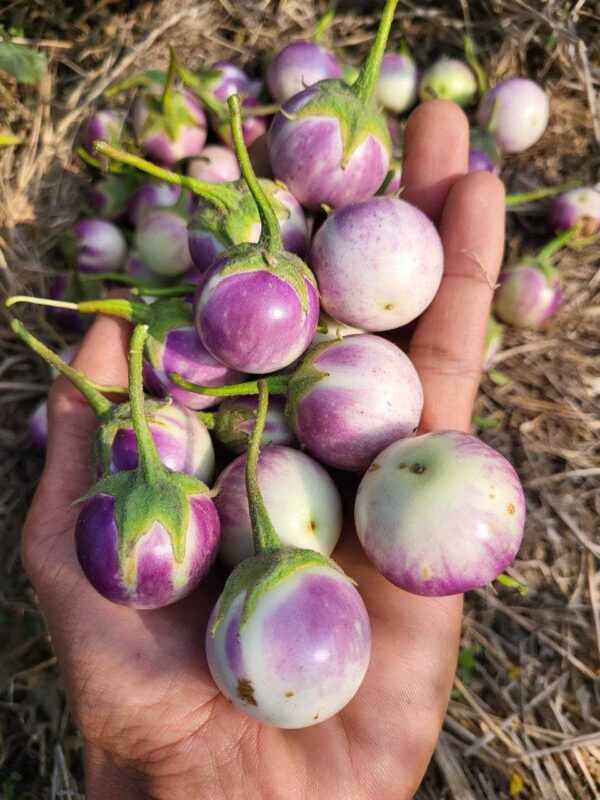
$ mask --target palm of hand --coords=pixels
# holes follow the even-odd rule
[[[109,604],[88,585],[78,565],[73,545],[73,530],[78,511],[69,504],[89,488],[89,443],[96,422],[80,395],[60,379],[53,388],[50,406],[50,446],[45,470],[26,524],[23,543],[24,559],[49,624],[73,712],[87,742],[87,776],[89,800],[146,797],[186,800],[190,798],[324,798],[332,795],[350,800],[412,797],[434,748],[453,680],[462,598],[420,598],[400,591],[385,580],[365,561],[353,531],[347,530],[334,556],[358,585],[369,612],[373,634],[372,660],[364,683],[354,700],[336,717],[307,730],[283,731],[255,724],[224,699],[214,685],[207,668],[203,643],[207,620],[222,585],[217,575],[180,603],[160,610],[142,613]],[[424,429],[468,427],[472,402],[478,384],[484,333],[493,282],[501,261],[503,236],[503,196],[501,184],[487,172],[466,177],[468,127],[462,112],[444,101],[432,101],[414,111],[407,130],[404,169],[405,196],[439,222],[446,253],[446,273],[437,298],[418,323],[409,348],[425,389]],[[94,324],[75,362],[99,383],[125,383],[127,325],[103,317]],[[485,277],[468,251],[474,251],[488,273]]]

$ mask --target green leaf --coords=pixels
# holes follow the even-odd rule
[[[45,55],[23,45],[18,45],[11,42],[0,42],[0,69],[8,73],[21,83],[30,84],[37,84],[46,72],[47,64]]]
[[[465,684],[469,684],[472,680],[477,664],[476,656],[479,654],[481,647],[477,644],[460,650],[458,657],[457,671],[462,680]]]
[[[503,386],[508,384],[511,380],[508,375],[499,371],[492,370],[488,372],[488,376],[493,383],[499,386]]]
[[[474,415],[472,418],[472,423],[474,427],[480,428],[484,428],[495,429],[501,427],[501,421],[495,418],[491,417],[482,416]]]

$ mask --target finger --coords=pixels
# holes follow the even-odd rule
[[[448,193],[454,184],[468,169],[469,128],[466,116],[456,104],[443,100],[432,100],[418,106],[411,114],[408,120],[405,133],[402,173],[402,183],[405,188],[401,198],[418,207],[437,224],[441,216]]]
[[[49,564],[55,564],[57,569],[69,569],[73,578],[82,577],[79,570],[74,569],[76,558],[72,539],[74,525],[79,509],[71,504],[89,489],[93,480],[90,454],[92,439],[98,423],[94,413],[79,391],[65,378],[60,376],[50,390],[48,402],[49,432],[48,450],[44,471],[24,528],[22,545],[25,568],[39,593],[47,583],[52,589],[54,571]],[[127,366],[126,355],[130,325],[111,317],[99,316],[86,334],[72,365],[85,372],[92,381],[100,383],[127,384]]]
[[[48,435],[48,450],[44,475],[59,471],[63,477],[63,487],[72,498],[64,497],[67,503],[81,494],[81,487],[89,486],[91,473],[90,456],[91,441],[97,426],[97,420],[94,413],[81,393],[62,375],[56,381],[49,392],[48,407],[49,428]],[[106,316],[99,316],[88,331],[72,363],[75,368],[82,371],[94,383],[110,385],[127,385],[127,351],[131,325],[125,321]]]
[[[440,224],[440,233],[444,247],[445,267],[443,279],[433,302],[420,318],[411,342],[409,353],[423,384],[425,399],[421,428],[425,431],[448,428],[469,431],[473,403],[480,382],[486,324],[503,253],[505,204],[503,183],[487,172],[477,172],[462,177],[450,191]]]

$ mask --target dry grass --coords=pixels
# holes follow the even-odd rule
[[[595,248],[560,259],[567,297],[559,317],[544,332],[509,332],[498,368],[508,378],[503,386],[484,379],[476,413],[496,421],[498,427],[481,430],[482,438],[505,453],[518,468],[528,491],[529,515],[525,543],[511,573],[531,587],[527,596],[483,590],[467,597],[461,661],[440,745],[418,796],[422,800],[520,797],[550,800],[592,800],[600,795],[600,661],[599,412],[600,248]],[[319,6],[311,0],[181,2],[138,4],[105,0],[75,4],[16,1],[5,6],[3,21],[49,41],[50,72],[36,94],[8,86],[12,104],[0,96],[0,114],[27,140],[24,146],[4,151],[0,163],[0,272],[5,291],[43,291],[47,275],[57,266],[56,241],[75,219],[86,183],[71,154],[78,128],[109,82],[137,68],[165,61],[165,42],[173,41],[192,67],[209,57],[231,57],[258,70],[260,58],[286,38],[310,29]],[[0,795],[5,798],[77,798],[81,771],[81,742],[68,717],[50,643],[19,559],[18,533],[42,463],[25,445],[25,417],[49,380],[43,368],[2,327],[0,370],[0,508],[3,535],[0,541]],[[600,10],[596,2],[501,0],[420,3],[401,0],[394,39],[404,35],[422,63],[439,51],[459,52],[465,26],[461,6],[469,8],[473,33],[493,78],[519,73],[543,80],[553,97],[549,132],[533,150],[508,162],[503,176],[512,191],[578,178],[587,183],[600,181],[600,49]],[[372,4],[342,3],[329,40],[344,43],[349,60],[359,61],[372,31]],[[510,216],[508,257],[536,248],[548,235],[538,207]],[[40,315],[29,319],[54,344],[59,341]]]

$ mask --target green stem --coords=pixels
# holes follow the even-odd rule
[[[137,279],[129,275],[116,272],[99,272],[97,273],[81,274],[81,279],[84,281],[90,281],[94,282],[101,281],[108,281],[121,284],[128,286],[139,287],[140,285]]]
[[[552,187],[545,187],[528,192],[517,194],[507,194],[505,200],[506,207],[512,207],[542,199],[563,193],[580,186],[581,182],[573,182]]]
[[[135,433],[138,453],[138,467],[141,471],[146,482],[151,483],[162,466],[158,452],[150,431],[146,415],[143,385],[143,356],[144,346],[148,333],[148,325],[137,325],[133,332],[130,343],[128,363],[129,388],[131,417]]]
[[[162,298],[167,297],[183,297],[194,294],[197,287],[193,284],[182,284],[182,285],[171,287],[147,287],[138,285],[131,289],[131,293],[137,296]]]
[[[466,35],[464,39],[464,52],[466,61],[473,71],[475,75],[479,93],[482,95],[487,90],[488,84],[486,73],[481,64],[475,55],[473,40],[470,35]]]
[[[149,315],[149,308],[146,304],[119,298],[107,299],[100,299],[84,301],[78,303],[26,296],[17,296],[7,298],[5,305],[9,308],[14,305],[21,302],[55,308],[61,308],[86,313],[104,313],[122,318],[137,324],[147,322]]]
[[[113,174],[122,174],[123,171],[120,165],[110,164],[107,166],[103,164],[92,156],[82,147],[78,147],[76,151],[77,156],[86,164],[94,169],[103,172],[109,172]]]
[[[151,84],[151,81],[145,73],[142,73],[131,76],[123,81],[108,88],[103,92],[103,97],[110,98],[117,94],[128,90],[135,87],[143,86],[147,86]]]
[[[141,157],[113,147],[107,143],[99,140],[93,143],[95,151],[104,155],[113,160],[130,166],[161,181],[173,184],[189,190],[193,193],[209,201],[222,210],[227,211],[234,209],[237,202],[234,187],[229,184],[213,184],[195,179],[160,167]]]
[[[259,394],[259,385],[260,381],[256,380],[218,387],[206,386],[199,385],[188,381],[176,373],[169,373],[168,378],[178,386],[194,393],[218,397],[255,395]],[[286,395],[290,380],[290,375],[275,375],[264,379],[268,387],[269,391],[273,394]]]
[[[375,196],[383,196],[386,190],[394,177],[395,169],[390,169],[387,173],[382,184],[379,188],[375,194]]]
[[[259,397],[256,418],[247,449],[245,472],[246,490],[248,499],[254,542],[255,555],[265,552],[281,549],[281,543],[271,521],[259,486],[257,473],[260,443],[263,435],[268,407],[268,399],[269,393],[266,380],[258,380],[258,391]]]
[[[226,115],[226,107],[224,102],[217,99],[203,81],[184,67],[180,62],[177,62],[177,73],[183,84],[194,92],[206,107],[210,113],[214,115],[217,119],[223,119]],[[216,78],[220,71],[214,70]]]
[[[529,592],[529,587],[525,584],[513,578],[506,573],[502,573],[495,578],[495,582],[508,588],[515,590],[521,595],[525,595]]]
[[[99,390],[93,385],[82,371],[73,368],[29,332],[19,320],[11,320],[11,327],[14,333],[36,353],[63,375],[70,380],[83,395],[97,416],[101,417],[113,407],[113,403],[103,396]]]
[[[381,64],[398,0],[386,0],[376,36],[368,56],[361,70],[358,78],[352,88],[355,93],[365,105],[370,104],[379,73]]]
[[[331,6],[320,18],[315,26],[313,37],[313,41],[317,44],[321,44],[327,29],[331,24],[335,16],[336,11],[334,6]]]
[[[22,140],[19,136],[9,133],[0,133],[0,147],[10,146],[15,145],[21,144]]]
[[[545,264],[549,263],[553,256],[560,250],[567,245],[570,241],[576,237],[579,232],[580,226],[575,224],[548,242],[538,254],[537,259],[540,263]]]
[[[215,412],[196,411],[195,414],[198,419],[203,422],[208,430],[214,430],[216,422],[216,416]]]
[[[169,64],[161,99],[161,108],[164,116],[167,120],[171,118],[172,113],[174,86],[174,81],[177,74],[176,69],[177,62],[175,52],[172,46],[169,46],[169,52],[170,56],[169,60]]]
[[[231,117],[231,128],[235,149],[242,175],[257,205],[261,223],[261,233],[258,245],[269,253],[283,250],[283,245],[279,223],[273,208],[264,191],[260,185],[252,167],[243,135],[240,96],[235,94],[227,98]]]

